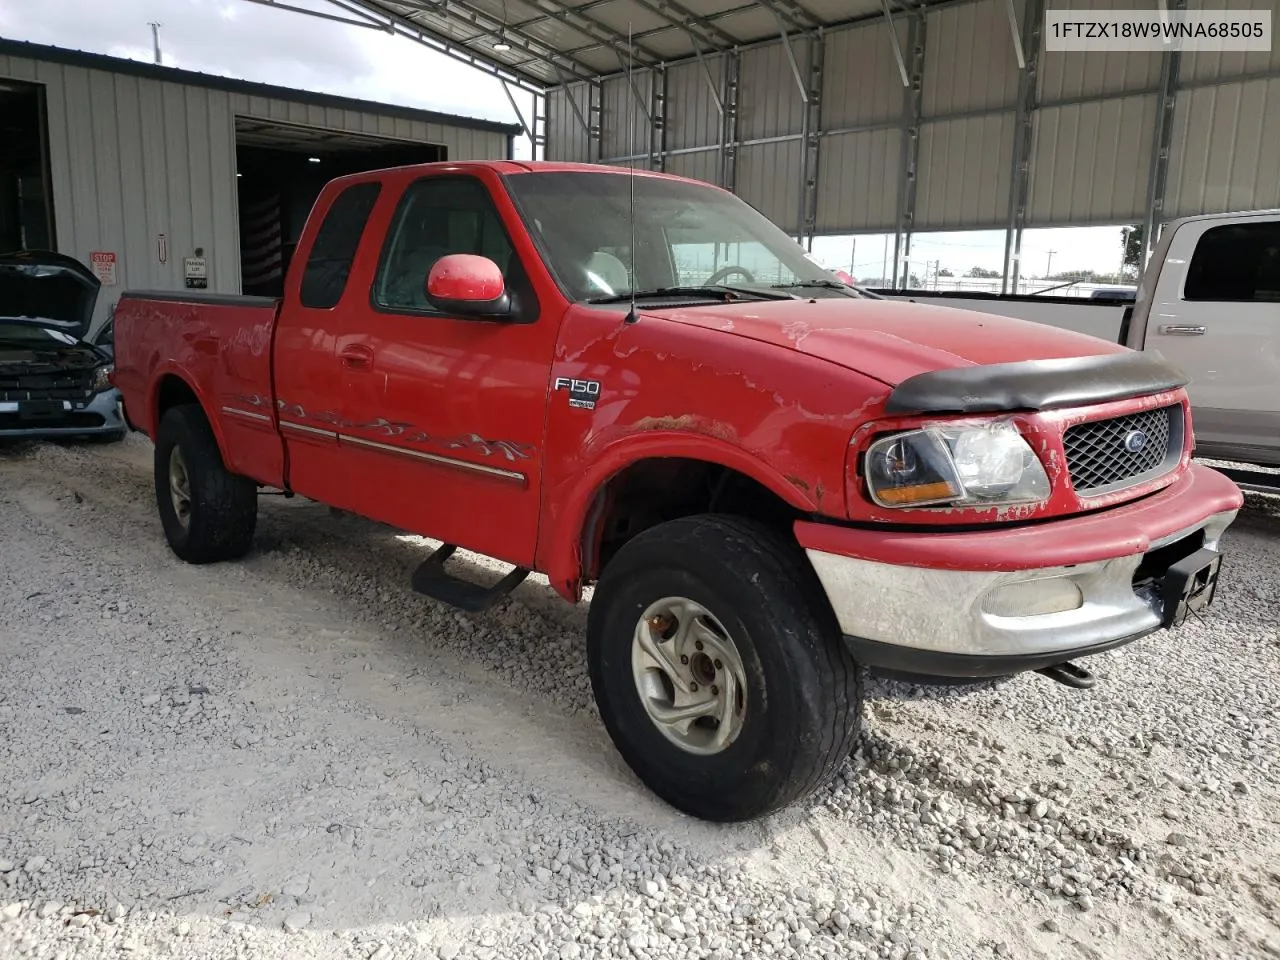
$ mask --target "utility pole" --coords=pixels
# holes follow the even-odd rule
[[[158,34],[158,29],[163,24],[156,22],[148,22],[152,29],[153,39],[154,61],[157,65],[162,64],[162,60],[160,44]]]
[[[1118,274],[1118,281],[1123,284],[1125,279],[1125,264],[1127,257],[1127,250],[1128,238],[1131,232],[1131,228],[1127,226],[1122,228],[1122,251],[1120,267]]]
[[[1052,249],[1048,251],[1048,256],[1046,270],[1046,280],[1051,274],[1051,268],[1052,258],[1054,254],[1058,251]]]

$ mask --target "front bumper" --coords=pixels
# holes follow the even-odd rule
[[[1161,628],[1166,622],[1165,574],[1173,564],[1203,549],[1214,550],[1244,500],[1238,486],[1218,472],[1194,463],[1185,475],[1165,490],[1139,501],[1099,513],[1026,526],[959,533],[915,533],[852,529],[817,523],[797,522],[796,535],[811,561],[856,658],[865,665],[898,672],[941,678],[989,677],[1045,667],[1121,645]]]
[[[86,401],[57,401],[34,408],[29,404],[0,400],[0,438],[44,439],[66,436],[87,436],[125,433],[128,428],[123,416],[121,395],[118,389],[112,388],[95,394]]]

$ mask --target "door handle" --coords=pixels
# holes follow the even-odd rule
[[[352,344],[343,348],[339,353],[340,361],[345,368],[352,369],[368,369],[371,365],[373,358],[373,352],[371,348],[358,344]]]
[[[1204,335],[1208,329],[1203,325],[1189,325],[1167,324],[1159,326],[1159,332],[1163,334],[1181,336],[1197,336]]]

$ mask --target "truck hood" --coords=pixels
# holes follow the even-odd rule
[[[100,281],[84,264],[72,257],[50,251],[21,251],[0,255],[0,323],[15,322],[45,326],[81,340],[85,338],[89,330],[101,285]]]
[[[895,387],[912,376],[944,369],[1018,361],[1096,356],[1124,352],[1126,348],[1105,340],[1043,324],[974,311],[889,300],[826,298],[809,301],[747,301],[733,304],[652,310],[645,313],[681,324],[729,333],[822,358]]]

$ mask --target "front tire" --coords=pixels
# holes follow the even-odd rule
[[[168,543],[175,554],[187,563],[200,564],[240,558],[250,549],[256,524],[258,491],[253,480],[227,472],[210,425],[197,404],[183,404],[167,410],[160,421],[155,446],[154,474],[157,505]]]
[[[861,728],[861,675],[845,645],[834,616],[804,554],[793,541],[758,523],[733,517],[705,515],[662,523],[629,540],[607,565],[597,585],[588,616],[588,662],[594,693],[604,724],[623,758],[649,788],[677,809],[705,820],[728,822],[759,818],[806,797],[830,780],[851,751]]]

